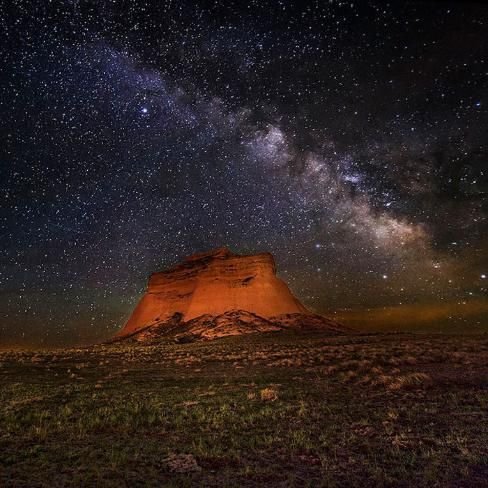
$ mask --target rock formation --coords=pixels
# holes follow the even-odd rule
[[[245,256],[235,255],[226,248],[220,248],[209,252],[193,255],[171,269],[152,274],[149,280],[148,288],[123,329],[117,334],[116,339],[131,338],[140,341],[155,340],[162,336],[172,335],[181,340],[198,338],[203,339],[257,332],[267,332],[293,328],[322,329],[334,334],[343,333],[346,329],[338,324],[323,317],[309,312],[293,295],[285,283],[277,277],[274,260],[271,254],[267,253]]]

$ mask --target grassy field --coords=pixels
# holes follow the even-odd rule
[[[188,344],[163,344],[155,346],[117,345],[40,352],[0,351],[0,487],[112,486],[430,486],[488,486],[488,337],[389,335],[363,335],[329,338],[316,335],[270,334]]]

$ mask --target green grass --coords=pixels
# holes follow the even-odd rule
[[[488,338],[397,335],[377,335],[328,338],[317,335],[268,335],[177,345],[169,343],[156,346],[112,345],[91,348],[37,352],[0,352],[0,486],[356,486],[487,486]]]

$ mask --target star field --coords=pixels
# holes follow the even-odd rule
[[[300,299],[315,311],[353,320],[372,311],[404,310],[407,319],[415,307],[436,312],[429,324],[444,330],[484,330],[487,315],[488,65],[488,7],[464,2],[303,2],[75,1],[31,2],[20,0],[0,8],[2,33],[0,88],[1,121],[0,210],[0,342],[75,343],[106,337],[123,324],[146,285],[147,276],[193,253],[225,245],[237,253],[273,252],[281,275]]]

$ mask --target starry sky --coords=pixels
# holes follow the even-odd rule
[[[0,98],[0,344],[76,344],[108,337],[122,326],[145,288],[148,275],[194,253],[225,245],[237,253],[273,252],[282,278],[308,307],[357,326],[429,328],[438,331],[486,331],[488,314],[488,204],[488,7],[481,2],[283,1],[56,0],[39,2],[18,0],[0,6],[1,47]]]

